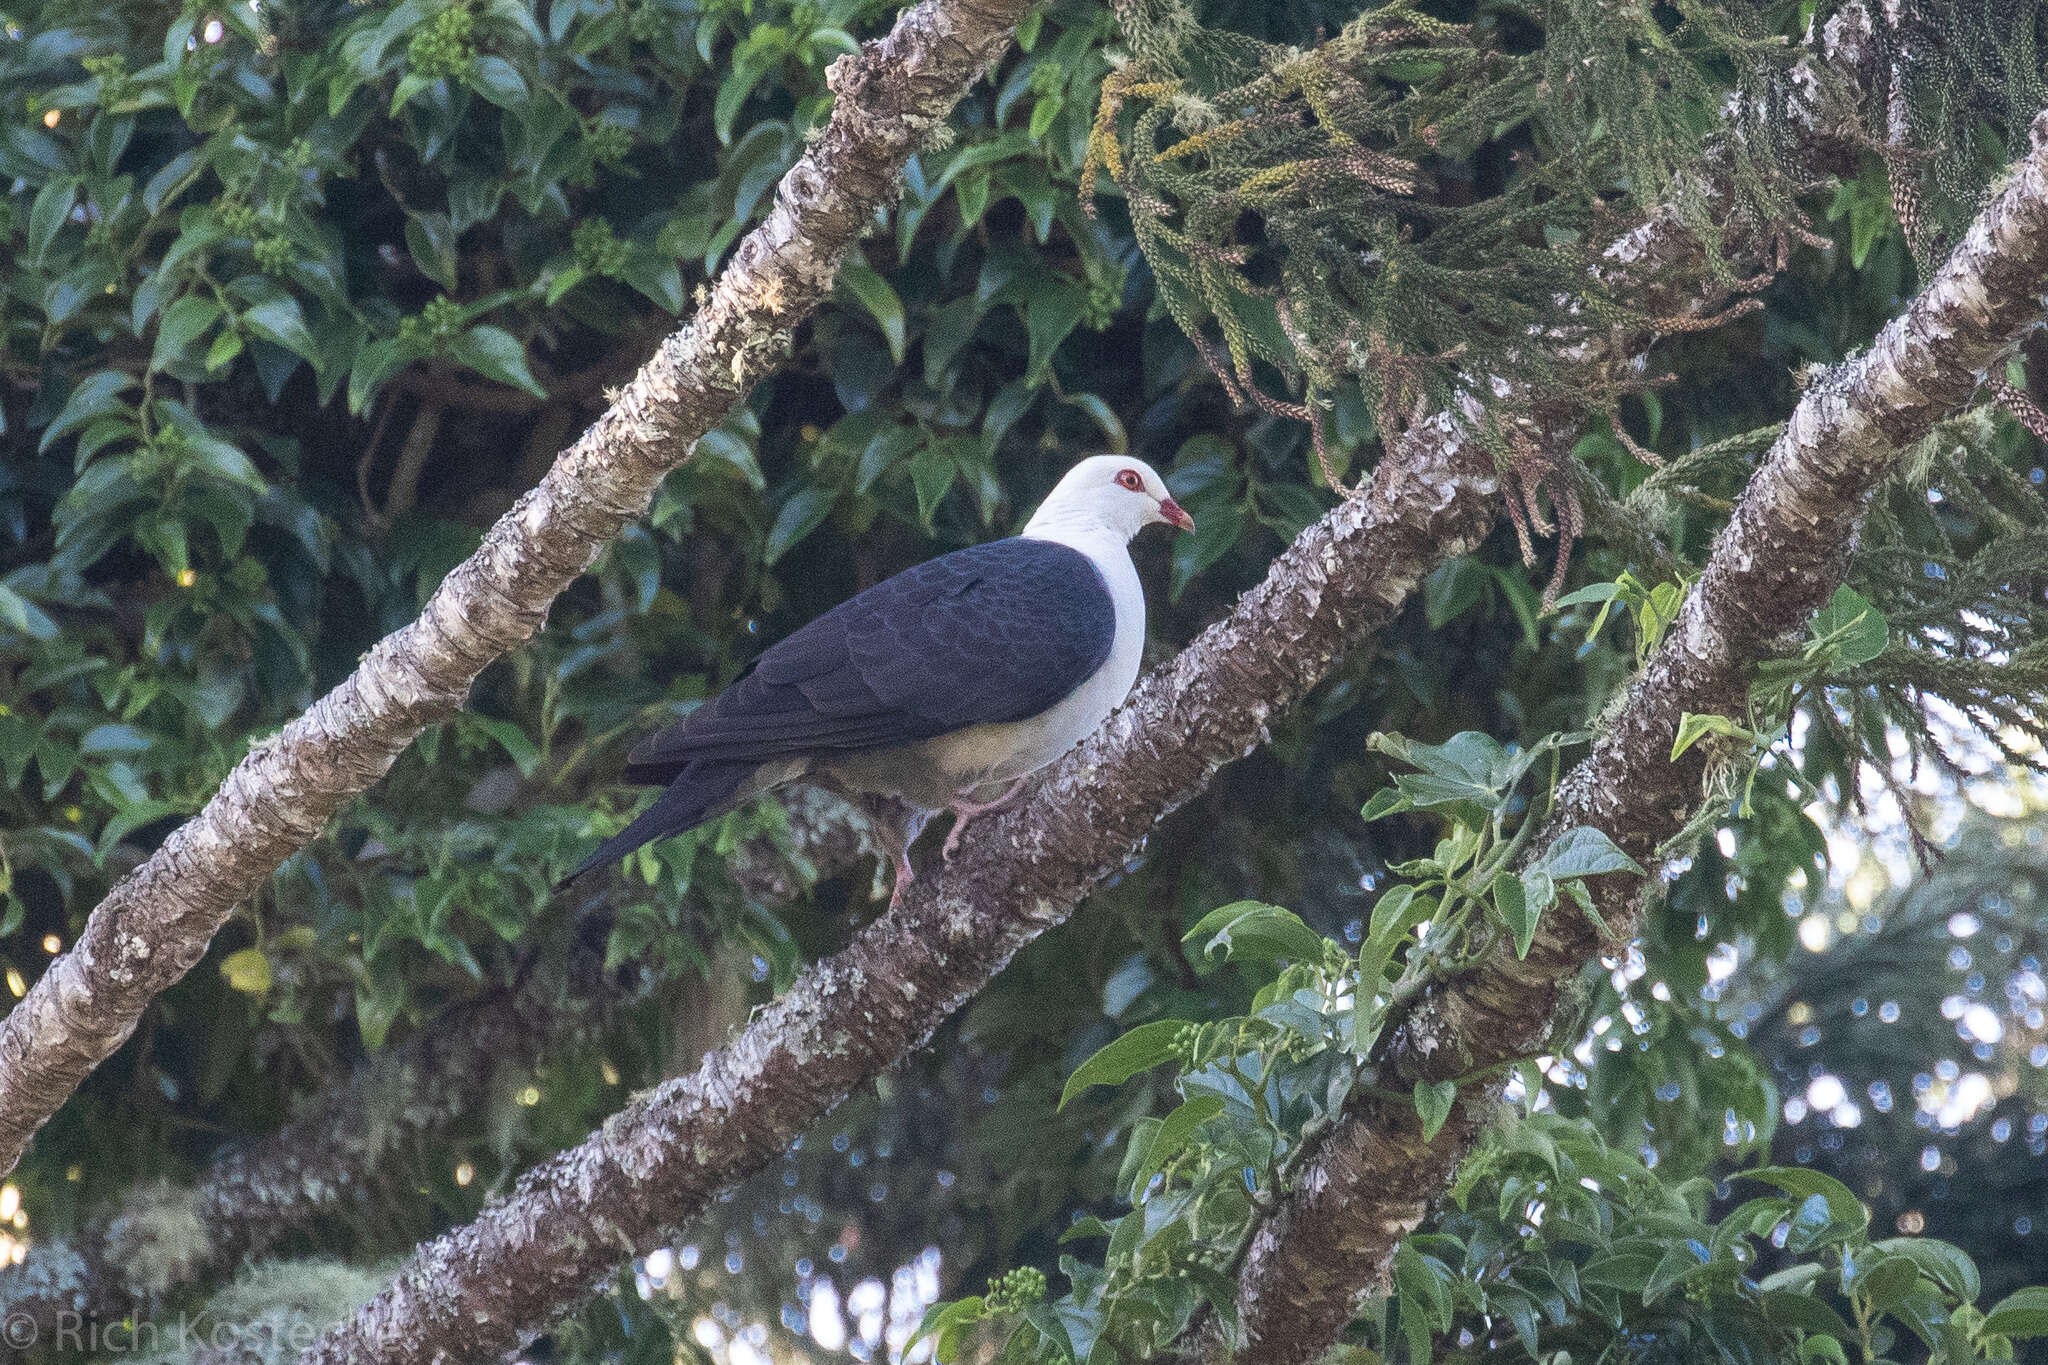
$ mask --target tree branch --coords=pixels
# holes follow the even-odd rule
[[[35,1243],[20,1266],[0,1268],[0,1317],[33,1325],[38,1340],[52,1339],[63,1313],[85,1324],[117,1322],[142,1304],[195,1286],[205,1288],[323,1217],[363,1204],[394,1157],[430,1141],[450,1125],[487,1107],[507,1071],[529,1071],[596,1038],[636,990],[618,974],[602,971],[597,952],[580,951],[559,968],[539,967],[517,986],[449,1010],[329,1089],[276,1132],[220,1154],[189,1189],[153,1185],[135,1190],[109,1215],[89,1221],[70,1238]],[[788,847],[822,879],[840,875],[873,851],[863,818],[840,799],[813,787],[784,792]],[[729,870],[748,899],[767,906],[788,902],[804,888],[783,849],[764,835],[739,848]],[[160,1255],[158,1231],[173,1222],[182,1229],[177,1256]]]
[[[378,643],[351,676],[278,735],[254,747],[208,803],[95,908],[82,935],[0,1024],[0,1171],[13,1168],[34,1133],[88,1074],[129,1036],[150,1000],[195,965],[232,907],[316,835],[343,804],[369,788],[422,730],[459,710],[481,669],[538,630],[552,601],[650,501],[658,484],[786,353],[791,332],[830,290],[842,256],[896,197],[901,167],[1004,44],[1025,0],[925,0],[902,15],[889,36],[831,67],[834,113],[820,137],[782,180],[774,210],[743,242],[692,323],[668,337],[600,419],[488,533],[478,551],[449,574],[415,622]]]
[[[1676,762],[1668,758],[1683,712],[1743,715],[1753,667],[1810,617],[1840,583],[1857,522],[1873,490],[1910,446],[1970,399],[1990,371],[2043,319],[2048,282],[2048,114],[2033,124],[2031,149],[1930,284],[1862,356],[1838,366],[1808,392],[1743,497],[1678,619],[1588,756],[1562,783],[1549,835],[1580,824],[1598,828],[1646,864],[1685,823],[1699,799],[1709,759],[1697,746]],[[1494,1110],[1499,1085],[1469,1087],[1443,1130],[1426,1142],[1410,1105],[1361,1095],[1305,1166],[1293,1192],[1255,1237],[1238,1281],[1236,1365],[1305,1365],[1319,1356],[1349,1319],[1355,1293],[1383,1281],[1393,1250],[1423,1220]],[[1547,915],[1526,961],[1501,952],[1485,969],[1433,990],[1378,1052],[1378,1091],[1405,1090],[1416,1080],[1444,1081],[1508,1060],[1554,1050],[1576,1025],[1582,1001],[1573,987],[1605,942],[1625,941],[1637,931],[1641,883],[1616,873],[1592,888],[1614,939],[1605,940],[1586,917],[1561,906]],[[1220,1359],[1225,1343],[1212,1338],[1208,1351]]]
[[[375,1075],[350,1078],[277,1135],[219,1160],[188,1196],[204,1213],[215,1254],[151,1271],[150,1285],[159,1292],[209,1282],[241,1255],[256,1254],[337,1205],[349,1192],[374,1185],[392,1144],[357,1140],[349,1118],[360,1115],[367,1086],[388,1094],[384,1108],[403,1114],[414,1140],[425,1140],[470,1107],[462,1098],[474,1092],[459,1079],[487,1071],[509,1037],[523,1040],[518,1056],[561,1051],[588,1031],[590,995],[558,993],[552,1018],[505,998],[460,1012],[429,1034],[420,1034],[379,1063]],[[0,1308],[45,1322],[65,1306],[95,1316],[119,1316],[141,1289],[125,1265],[109,1264],[105,1249],[124,1245],[119,1231],[162,1207],[165,1196],[153,1190],[139,1192],[110,1218],[87,1226],[72,1242],[39,1245],[19,1270],[0,1270]],[[1675,220],[1666,215],[1618,244],[1610,258],[1638,284],[1663,291],[1657,311],[1682,312],[1698,265],[1696,244],[1673,242]],[[1578,357],[1626,369],[1640,365],[1645,336],[1614,337],[1610,355]],[[788,898],[754,887],[750,892],[768,903]],[[1447,430],[1438,424],[1428,439],[1441,440]],[[813,861],[827,862],[809,838]],[[386,1086],[402,1087],[402,1093],[389,1097]],[[525,1027],[512,1029],[515,1014]]]
[[[923,1041],[1030,941],[1063,921],[1092,888],[1131,859],[1158,818],[1199,792],[1217,769],[1261,743],[1269,717],[1303,697],[1361,635],[1390,622],[1432,567],[1477,545],[1493,521],[1496,480],[1490,457],[1447,419],[1434,420],[1381,462],[1366,497],[1346,501],[1303,532],[1231,614],[1142,681],[1126,705],[1009,811],[994,819],[945,869],[918,879],[899,907],[861,931],[846,950],[811,969],[698,1071],[643,1095],[580,1146],[534,1168],[472,1224],[422,1246],[387,1290],[304,1354],[303,1365],[429,1365],[490,1358],[515,1346],[593,1290],[626,1251],[648,1250],[722,1191],[773,1160],[823,1113]]]

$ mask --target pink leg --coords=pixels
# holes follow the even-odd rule
[[[949,862],[957,850],[963,831],[973,819],[1006,806],[1018,796],[1027,780],[1023,777],[1016,778],[1001,796],[989,802],[979,803],[957,798],[951,806],[955,819],[942,848],[942,861]]]
[[[891,801],[882,806],[883,815],[875,821],[874,828],[894,866],[894,877],[889,909],[894,910],[916,877],[909,853],[933,812]],[[876,805],[869,804],[871,814],[875,813]],[[896,819],[887,818],[892,813]]]
[[[897,854],[895,861],[895,874],[888,910],[895,910],[902,897],[916,878],[907,851]]]

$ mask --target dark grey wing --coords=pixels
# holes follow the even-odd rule
[[[723,694],[633,751],[625,773],[629,780],[666,783],[686,764],[699,761],[752,761],[899,745],[979,724],[1023,720],[1049,709],[1096,672],[1108,657],[1115,634],[1114,605],[1101,575],[1084,554],[1047,540],[1008,539],[957,551],[913,567],[845,602],[768,649]]]

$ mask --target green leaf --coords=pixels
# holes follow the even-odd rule
[[[402,981],[387,973],[373,972],[370,985],[358,984],[355,994],[355,1010],[359,1033],[365,1046],[373,1051],[382,1047],[404,1004],[405,991]]]
[[[1807,1335],[1801,1340],[1799,1348],[1799,1359],[1802,1363],[1819,1360],[1831,1365],[1849,1365],[1848,1357],[1840,1341],[1834,1335]],[[1845,1330],[1842,1335],[1853,1340],[1852,1335]]]
[[[2006,1297],[1988,1311],[1981,1331],[2013,1338],[2030,1338],[2048,1336],[2048,1287],[2035,1286],[2021,1289]]]
[[[1396,1249],[1392,1266],[1395,1282],[1403,1296],[1412,1296],[1420,1305],[1428,1307],[1436,1331],[1448,1331],[1452,1323],[1454,1306],[1449,1275],[1441,1263],[1419,1253],[1410,1242],[1404,1240]]]
[[[47,182],[37,194],[30,209],[26,244],[29,262],[40,265],[56,235],[68,221],[76,199],[78,182],[69,176]]]
[[[757,49],[737,57],[715,96],[713,113],[714,131],[721,144],[731,144],[736,119],[742,106],[754,88],[776,62],[778,54]]]
[[[1487,1295],[1488,1311],[1505,1315],[1513,1326],[1525,1350],[1531,1358],[1539,1358],[1539,1323],[1533,1298],[1510,1283],[1490,1289]]]
[[[230,954],[220,963],[220,972],[232,989],[245,994],[260,996],[268,993],[272,984],[272,973],[269,961],[261,949],[249,947]]]
[[[448,354],[450,358],[500,382],[519,388],[538,398],[546,398],[547,394],[531,374],[522,344],[508,332],[496,326],[486,324],[473,327],[449,343]]]
[[[1431,1082],[1417,1080],[1413,1088],[1413,1100],[1422,1125],[1422,1134],[1425,1141],[1432,1140],[1447,1121],[1456,1098],[1456,1083],[1451,1081]]]
[[[1616,1289],[1626,1293],[1638,1293],[1648,1283],[1658,1264],[1658,1258],[1640,1252],[1628,1251],[1593,1257],[1581,1270],[1579,1276],[1582,1284]]]
[[[1917,1283],[1889,1312],[1893,1318],[1903,1323],[1930,1348],[1936,1347],[1950,1318],[1932,1284]]]
[[[411,347],[391,338],[371,342],[358,353],[351,368],[348,396],[348,407],[351,415],[360,415],[373,400],[383,384],[417,357]]]
[[[1413,804],[1398,788],[1390,787],[1376,791],[1361,810],[1361,819],[1368,823],[1414,809]]]
[[[1043,138],[1050,129],[1052,124],[1064,107],[1064,97],[1056,92],[1042,96],[1035,104],[1029,123],[1028,136],[1035,142]]]
[[[185,348],[194,342],[222,316],[222,309],[214,300],[194,294],[188,294],[179,298],[162,315],[150,364],[151,370],[161,370]]]
[[[1092,444],[1087,448],[1100,450],[1106,453],[1126,453],[1129,447],[1128,435],[1122,423],[1108,403],[1099,395],[1089,392],[1062,394],[1061,401],[1080,410],[1092,420],[1104,438],[1099,448]]]
[[[1786,1250],[1795,1254],[1807,1251],[1845,1235],[1847,1231],[1833,1219],[1825,1196],[1817,1193],[1807,1197],[1794,1213],[1784,1245]],[[1830,1236],[1831,1231],[1839,1235]]]
[[[1917,1265],[1909,1258],[1894,1256],[1879,1258],[1865,1265],[1855,1277],[1853,1287],[1874,1309],[1885,1310],[1899,1303],[1921,1278]]]
[[[1590,826],[1577,826],[1560,835],[1543,853],[1532,867],[1559,881],[1628,871],[1647,876],[1642,867],[1616,846],[1604,832]]]
[[[512,64],[501,56],[487,54],[477,57],[467,78],[467,83],[492,103],[506,109],[514,109],[531,99],[526,81]]]
[[[1830,602],[1817,613],[1812,623],[1812,633],[1816,641],[1830,640],[1840,663],[1851,666],[1867,663],[1881,655],[1888,641],[1888,624],[1884,616],[1865,597],[1846,586],[1837,589]]]
[[[151,737],[129,725],[116,723],[105,723],[92,728],[81,738],[79,752],[85,755],[134,755],[146,752],[152,747]]]
[[[188,444],[198,466],[228,482],[240,485],[257,494],[266,492],[269,486],[248,456],[235,446],[204,429],[195,421],[182,423]]]
[[[1078,285],[1063,284],[1043,286],[1033,291],[1025,305],[1026,327],[1028,346],[1027,382],[1034,385],[1042,382],[1053,353],[1078,324],[1087,303],[1087,291]]]
[[[1766,1318],[1773,1324],[1806,1332],[1839,1336],[1852,1339],[1855,1335],[1839,1314],[1825,1301],[1806,1293],[1766,1287],[1763,1294],[1763,1307]]]
[[[1539,618],[1541,614],[1541,600],[1538,592],[1519,569],[1509,569],[1496,566],[1492,568],[1492,575],[1522,630],[1524,643],[1532,652],[1540,647]]]
[[[1210,911],[1182,938],[1185,945],[1202,944],[1200,952],[1213,959],[1220,949],[1226,960],[1268,960],[1286,958],[1305,963],[1320,962],[1326,940],[1288,909],[1247,899]]]
[[[422,273],[452,293],[458,288],[456,238],[448,215],[440,213],[412,213],[407,216],[404,232],[409,251]]]
[[[920,519],[928,528],[940,503],[953,486],[958,473],[958,466],[950,454],[939,444],[926,444],[910,460],[910,472],[917,497]]]
[[[241,705],[245,692],[244,672],[240,661],[218,651],[209,651],[201,660],[191,702],[193,711],[208,729],[219,729]]]
[[[1541,913],[1540,909],[1532,909],[1525,883],[1513,873],[1502,871],[1496,875],[1492,890],[1494,905],[1514,938],[1518,958],[1526,960]]]
[[[1824,1199],[1831,1219],[1837,1223],[1858,1231],[1867,1223],[1867,1213],[1862,1203],[1846,1185],[1823,1172],[1803,1167],[1768,1166],[1738,1173],[1738,1178],[1752,1179],[1768,1183],[1802,1200],[1817,1196]]]
[[[1963,1302],[1974,1302],[1982,1289],[1979,1273],[1970,1256],[1952,1244],[1930,1237],[1889,1238],[1873,1244],[1874,1249],[1887,1254],[1904,1256],[1915,1262],[1923,1275]]]
[[[935,389],[943,388],[948,367],[973,335],[982,315],[980,304],[972,292],[930,309],[922,335],[923,374],[927,385]]]
[[[223,331],[208,348],[203,364],[209,372],[219,371],[240,355],[244,346],[242,336],[236,331]]]
[[[763,558],[765,564],[772,566],[820,525],[831,512],[838,499],[836,490],[808,486],[799,490],[782,505],[764,543]]]
[[[1717,714],[1684,712],[1670,755],[1671,760],[1675,760],[1700,739],[1709,734],[1732,738],[1747,743],[1755,743],[1759,737],[1752,731],[1727,717]]]
[[[81,381],[73,390],[41,438],[38,450],[43,451],[63,436],[97,418],[127,412],[127,406],[117,400],[117,395],[140,382],[132,376],[113,370],[101,370]]]
[[[1395,950],[1414,927],[1433,915],[1438,907],[1436,897],[1417,894],[1414,886],[1403,884],[1390,889],[1375,904],[1366,941],[1359,952],[1361,988],[1368,992],[1376,991]]]
[[[95,857],[97,865],[104,865],[105,855],[130,833],[137,828],[168,816],[186,814],[188,807],[176,802],[153,800],[140,802],[122,808],[101,829]]]
[[[1491,575],[1487,565],[1472,555],[1462,555],[1447,561],[1430,574],[1425,581],[1425,615],[1430,629],[1438,630],[1479,603],[1491,581]]]
[[[941,1365],[948,1365],[958,1357],[961,1331],[980,1322],[989,1315],[982,1296],[970,1296],[959,1300],[936,1303],[929,1308],[903,1349],[906,1355],[921,1341],[931,1337],[934,1343],[933,1359]]]
[[[58,635],[58,627],[54,620],[38,606],[7,585],[0,583],[0,621],[17,631],[39,640],[52,640]]]
[[[899,364],[903,361],[906,347],[905,315],[901,300],[889,282],[864,261],[850,257],[841,268],[840,281],[875,320],[887,341],[893,362]]]
[[[1144,1154],[1128,1186],[1129,1197],[1134,1203],[1158,1173],[1183,1150],[1201,1125],[1224,1111],[1224,1100],[1216,1095],[1200,1095],[1184,1102],[1158,1124],[1145,1148]]]
[[[1152,1069],[1176,1057],[1175,1039],[1189,1023],[1179,1019],[1164,1019],[1141,1025],[1124,1034],[1095,1053],[1068,1078],[1056,1108],[1061,1109],[1078,1093],[1095,1085],[1119,1085],[1133,1076]]]
[[[256,305],[242,313],[242,322],[254,334],[310,362],[317,361],[320,356],[320,346],[307,326],[298,300],[287,296],[274,296]]]
[[[712,429],[699,439],[692,457],[720,461],[739,471],[751,489],[757,492],[765,490],[765,478],[758,462],[753,441],[729,426]]]
[[[1463,731],[1441,745],[1419,744],[1398,734],[1382,733],[1371,736],[1367,745],[1421,771],[1411,774],[1396,774],[1395,783],[1415,806],[1428,808],[1468,801],[1493,811],[1539,752],[1531,748],[1512,754],[1489,735],[1478,731]]]
[[[1551,610],[1556,611],[1570,606],[1587,604],[1596,602],[1607,603],[1624,594],[1625,590],[1618,582],[1600,582],[1575,590],[1560,597]]]
[[[654,251],[636,245],[629,253],[620,277],[623,281],[672,315],[683,311],[687,299],[680,270],[675,261],[664,258]]]
[[[1641,1300],[1645,1307],[1653,1303],[1671,1288],[1683,1282],[1707,1263],[1704,1245],[1693,1239],[1683,1239],[1668,1246],[1641,1290]]]
[[[522,778],[531,777],[538,769],[541,757],[539,750],[521,727],[508,720],[471,715],[468,721],[497,743],[511,759]]]
[[[434,82],[425,76],[415,72],[409,72],[400,79],[395,88],[387,115],[394,118],[416,96],[430,87]]]
[[[873,436],[863,450],[856,475],[855,490],[865,494],[879,479],[904,458],[923,448],[924,433],[916,426],[892,425]]]
[[[1194,532],[1174,536],[1172,543],[1172,567],[1169,584],[1169,597],[1175,601],[1190,581],[1237,546],[1250,519],[1246,503],[1234,499],[1207,501],[1201,508]]]
[[[1600,603],[1600,609],[1588,627],[1586,633],[1586,644],[1589,648],[1601,632],[1616,601],[1626,600],[1627,590],[1620,582],[1602,582],[1579,589],[1560,598],[1552,610],[1560,610],[1568,606]]]
[[[989,172],[983,167],[975,167],[964,172],[954,181],[952,187],[963,233],[978,224],[985,212],[990,198],[991,180]]]
[[[192,147],[172,158],[153,174],[142,191],[142,204],[147,213],[155,215],[171,195],[197,167],[204,147]]]

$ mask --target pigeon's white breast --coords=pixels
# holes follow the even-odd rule
[[[1111,649],[1103,664],[1073,692],[1040,715],[1024,721],[975,726],[925,742],[925,754],[956,788],[1009,781],[1053,762],[1094,731],[1129,694],[1141,665],[1145,633],[1145,602],[1140,581],[1124,542],[1108,532],[1048,536],[1085,554],[1101,574],[1114,604],[1115,631]]]

